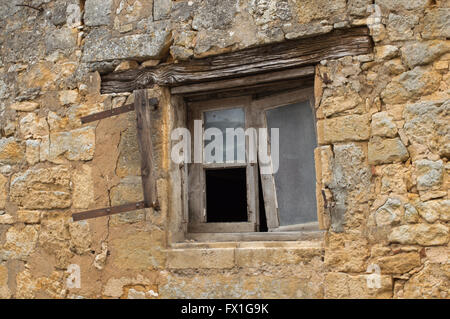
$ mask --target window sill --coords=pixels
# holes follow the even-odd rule
[[[308,240],[304,239],[293,241],[271,240],[270,236],[266,237],[264,241],[252,241],[248,237],[246,241],[198,242],[188,242],[172,244],[170,248],[166,250],[167,262],[168,269],[229,269],[237,267],[258,267],[270,265],[276,266],[290,264],[296,265],[309,262],[314,258],[318,258],[322,259],[324,254],[323,241],[323,232],[316,232],[321,234],[322,237]]]
[[[258,232],[236,233],[186,233],[186,239],[196,242],[242,242],[257,241],[255,242],[264,241],[300,241],[319,240],[323,239],[324,231],[296,231],[274,232]]]

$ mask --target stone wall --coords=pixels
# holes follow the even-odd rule
[[[375,298],[450,298],[449,238],[450,134],[449,120],[450,2],[443,0],[200,0],[181,1],[161,0],[9,0],[0,4],[0,298],[128,298],[211,297],[330,298],[362,297]],[[169,158],[171,130],[174,126],[174,110],[167,89],[155,87],[149,94],[160,98],[161,106],[155,115],[154,142],[160,212],[149,209],[74,223],[70,219],[72,212],[141,200],[140,160],[133,112],[82,126],[79,117],[132,102],[130,94],[100,95],[100,73],[147,66],[222,53],[258,45],[325,33],[334,29],[363,25],[369,26],[374,43],[374,54],[323,61],[317,67],[316,85],[317,123],[319,146],[316,151],[318,182],[330,201],[335,202],[324,241],[224,243],[208,244],[172,243],[180,231],[172,226],[181,213],[176,201],[178,186]],[[381,271],[380,283],[375,287],[366,285],[371,265],[378,265]],[[70,274],[73,265],[79,265],[82,286],[75,285]],[[32,7],[17,6],[24,3]]]

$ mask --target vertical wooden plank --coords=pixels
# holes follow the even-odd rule
[[[254,135],[249,131],[251,135],[246,136],[246,140],[247,182],[247,197],[249,217],[248,221],[253,223],[256,231],[260,231],[260,205],[264,204],[259,202],[259,175],[257,159],[257,154],[250,154],[257,152],[257,132],[255,129]],[[246,124],[245,126],[246,130],[257,128],[258,119],[258,114],[253,111],[251,96],[247,96],[245,110],[246,114]]]
[[[153,169],[153,164],[151,130],[151,109],[148,98],[146,89],[134,90],[134,103],[136,114],[138,143],[141,155],[141,171],[144,196],[144,202],[149,206],[158,207],[156,192],[156,184]]]
[[[259,231],[259,205],[257,193],[258,189],[258,173],[256,164],[248,164],[246,168],[247,190],[247,201],[248,221],[254,225],[254,231]]]
[[[279,227],[278,207],[276,193],[274,178],[272,174],[262,174],[262,166],[260,166],[260,171],[262,188],[263,192],[264,202],[266,212],[266,216],[267,226],[269,231],[273,231]]]
[[[188,201],[188,218],[189,224],[202,222],[204,220],[203,216],[204,208],[204,195],[203,190],[204,188],[202,184],[202,163],[194,163],[187,164]],[[201,115],[198,109],[189,106],[190,110],[187,115],[188,121],[188,128],[192,135],[191,142],[191,155],[194,157],[196,139],[194,132],[194,120],[201,120]],[[201,139],[200,143],[203,141]]]
[[[273,231],[279,227],[278,207],[276,193],[274,178],[272,174],[263,174],[263,166],[260,160],[259,135],[258,136],[258,146],[257,154],[258,152],[259,172],[260,176],[264,202],[263,204],[265,208],[267,226],[269,231]],[[251,108],[254,114],[258,115],[253,119],[255,128],[260,129],[267,129],[267,125],[265,117],[265,112],[258,105],[258,101],[252,101]],[[270,145],[268,145],[269,153],[269,162],[265,166],[271,166]]]

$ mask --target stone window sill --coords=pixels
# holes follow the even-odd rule
[[[237,233],[186,233],[186,240],[193,242],[232,242],[264,241],[300,241],[319,240],[323,239],[324,231],[316,230],[311,231],[295,231],[273,232],[259,232]]]
[[[324,253],[323,240],[319,239],[296,241],[272,241],[269,239],[265,241],[252,241],[238,242],[234,241],[222,242],[194,242],[174,243],[165,251],[167,258],[167,267],[171,269],[228,269],[236,267],[259,267],[263,265],[274,265],[299,264],[303,262],[309,262],[314,258],[323,258]]]

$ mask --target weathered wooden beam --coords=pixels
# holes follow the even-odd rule
[[[183,94],[203,92],[228,89],[245,86],[246,87],[265,83],[277,81],[303,77],[314,75],[315,71],[315,66],[307,66],[305,67],[291,69],[275,72],[268,74],[262,74],[226,80],[207,82],[174,87],[170,90],[172,94]]]
[[[151,129],[151,113],[152,109],[150,107],[146,89],[134,90],[134,103],[136,115],[138,144],[139,146],[141,157],[141,172],[144,195],[144,201],[146,205],[154,207],[158,210],[158,205],[156,195],[156,184],[153,172],[152,140],[151,138],[152,134]]]
[[[106,93],[130,92],[139,89],[151,87],[155,84],[166,86],[177,86],[187,84],[221,80],[294,68],[303,66],[316,64],[325,59],[336,59],[344,56],[366,54],[371,51],[372,44],[368,28],[363,27],[335,30],[327,34],[308,38],[293,40],[251,48],[216,56],[200,59],[193,59],[177,63],[166,63],[142,69],[136,69],[102,75],[101,92]]]
[[[256,100],[262,97],[278,93],[297,89],[312,86],[314,82],[314,77],[303,77],[301,78],[290,79],[286,80],[259,84],[251,86],[244,86],[233,88],[220,90],[216,90],[205,92],[189,93],[181,95],[186,99],[187,102],[191,102],[205,100],[210,100],[227,98],[248,95],[253,95]]]
[[[134,110],[134,103],[132,104],[127,104],[120,107],[114,108],[113,109],[100,112],[81,117],[81,123],[84,124],[117,115],[128,112]],[[156,106],[158,103],[158,99],[152,97],[149,101],[149,105],[152,106]]]
[[[146,205],[144,201],[133,203],[128,203],[123,205],[110,207],[80,212],[72,214],[73,221],[77,221],[90,219],[100,217],[107,216],[115,214],[127,212],[148,207],[151,207]]]

